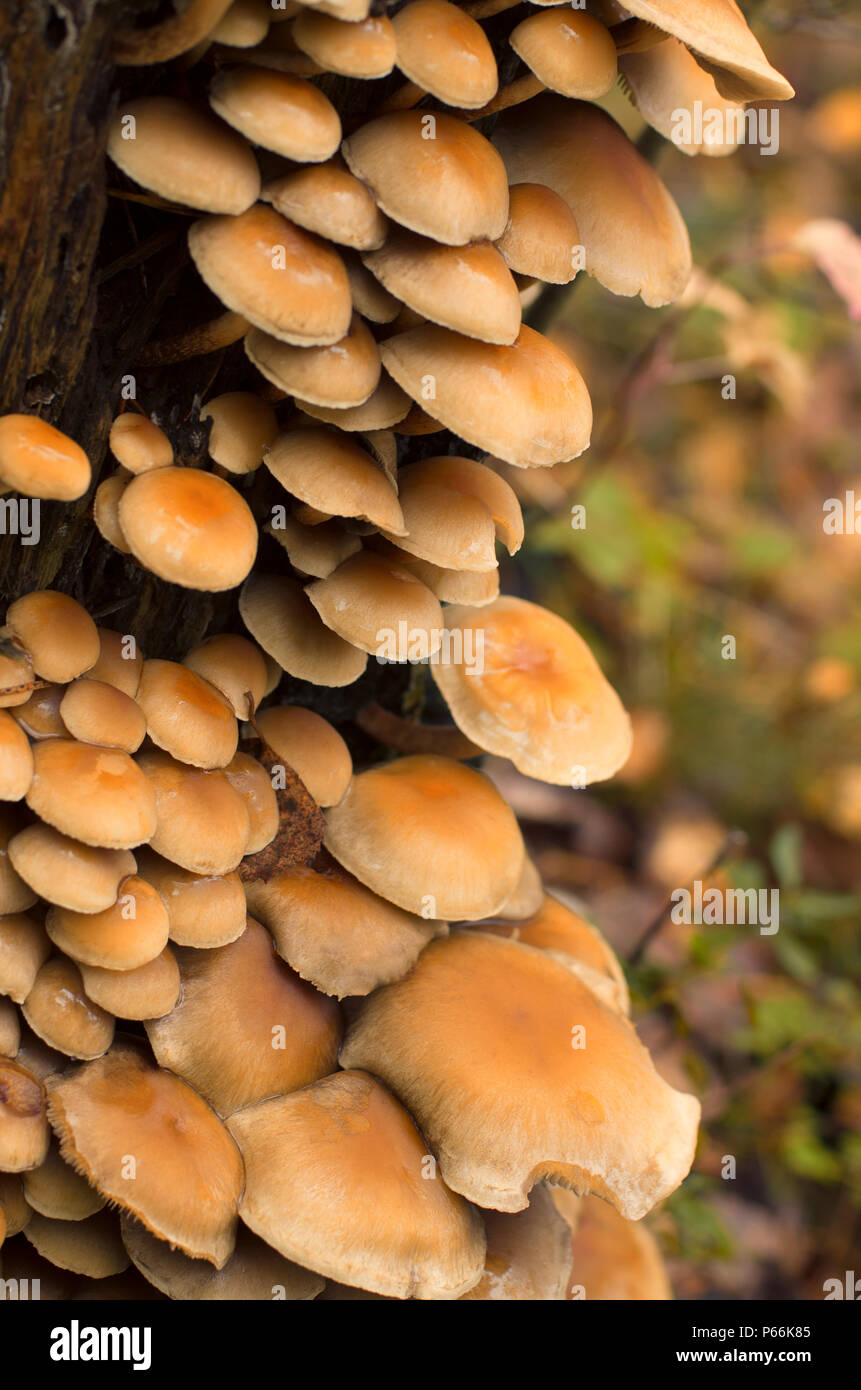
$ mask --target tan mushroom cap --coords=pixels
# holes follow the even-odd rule
[[[448,504],[459,507],[465,504],[460,499],[472,499],[478,501],[491,517],[495,530],[495,536],[512,555],[519,550],[524,538],[524,526],[520,504],[512,487],[497,473],[485,464],[455,455],[446,455],[427,458],[404,466],[398,476],[401,502],[408,528],[408,537],[398,538],[397,543],[402,549],[415,549],[414,531],[410,526],[415,508],[413,501],[414,493],[427,487],[443,489],[456,495]],[[474,567],[453,558],[447,564],[427,553],[424,557],[447,568],[469,569]]]
[[[400,535],[404,532],[403,519],[395,488],[375,459],[349,437],[330,428],[313,427],[296,429],[280,435],[265,455],[265,464],[285,490],[305,503],[330,516],[355,517]]]
[[[105,1205],[105,1198],[62,1158],[57,1141],[52,1141],[48,1154],[40,1166],[29,1171],[22,1180],[27,1202],[34,1211],[53,1221],[71,1222],[82,1221],[100,1211]]]
[[[180,972],[175,956],[168,946],[152,960],[129,971],[81,965],[81,974],[88,996],[97,1004],[120,1018],[140,1021],[162,1017],[175,1007],[180,996],[181,988]]]
[[[50,954],[50,943],[42,926],[35,920],[21,913],[0,916],[0,995],[6,996],[21,1005],[32,987],[39,969]]]
[[[93,521],[101,536],[114,548],[125,554],[131,553],[123,532],[119,517],[119,504],[129,480],[121,469],[98,484],[93,499]]]
[[[295,226],[271,208],[260,203],[238,218],[206,218],[194,223],[189,232],[189,248],[201,277],[223,303],[269,334],[299,346],[334,344],[347,333],[351,315],[350,293],[345,266],[334,249]]]
[[[511,183],[533,180],[551,187],[571,207],[585,251],[585,270],[616,295],[640,295],[646,304],[655,308],[679,298],[692,272],[689,237],[679,209],[656,173],[612,118],[594,104],[567,100],[554,94],[545,94],[501,116],[493,137],[506,162]]]
[[[237,587],[250,571],[257,553],[257,527],[247,503],[227,481],[197,469],[172,467],[149,472],[132,480],[120,500],[120,521],[130,549],[141,564],[161,578],[189,589],[217,592]]]
[[[250,48],[262,41],[266,37],[272,18],[278,18],[269,0],[231,0],[230,6],[207,38],[211,41],[239,48]]]
[[[121,880],[135,872],[136,862],[130,851],[92,847],[63,834],[49,826],[38,823],[19,831],[8,843],[8,857],[15,872],[33,891],[48,902],[77,912],[96,913],[110,907],[115,901]],[[32,894],[22,906],[7,910],[19,911],[33,903]]]
[[[13,602],[6,611],[6,624],[30,657],[35,674],[47,681],[65,683],[86,671],[98,660],[100,645],[96,626],[84,608],[75,599],[54,590],[45,589],[31,592]]]
[[[157,825],[150,839],[151,849],[174,864],[201,875],[223,875],[234,871],[243,857],[249,835],[250,823],[244,800],[231,785],[223,770],[208,771],[181,763],[160,749],[147,749],[139,757],[140,768],[152,787],[157,811]]]
[[[139,854],[139,874],[158,891],[169,913],[170,939],[176,944],[204,949],[222,946],[234,941],[244,932],[246,924],[246,898],[238,873],[232,872],[225,875],[198,874],[173,864],[147,848]]]
[[[580,234],[576,220],[567,203],[553,190],[537,183],[517,183],[510,188],[509,221],[503,234],[496,245],[507,265],[516,273],[532,277],[546,283],[567,284],[575,278],[579,267]]]
[[[135,411],[126,411],[117,416],[112,423],[109,435],[109,448],[119,463],[131,473],[136,474],[155,468],[170,466],[174,461],[174,451],[170,440],[165,433],[152,419]]]
[[[22,1006],[23,1016],[33,1032],[49,1046],[69,1057],[88,1060],[101,1056],[112,1043],[115,1019],[86,997],[79,969],[72,960],[58,955],[52,957],[40,968],[35,981]]]
[[[261,194],[262,200],[271,204],[281,214],[299,226],[337,243],[360,250],[366,250],[381,246],[386,237],[387,223],[367,187],[348,170],[338,155],[321,164],[299,167],[266,183]]]
[[[314,59],[324,71],[361,79],[381,78],[391,72],[396,60],[395,29],[386,15],[372,16],[358,22],[347,22],[307,8],[300,11],[293,23],[291,33],[299,50]]]
[[[5,1237],[10,1238],[22,1231],[30,1218],[31,1209],[25,1199],[22,1179],[15,1174],[0,1172],[0,1217],[5,1218]]]
[[[514,922],[487,922],[476,925],[476,929],[507,937],[546,952],[580,979],[607,1006],[627,1016],[630,1012],[630,1001],[624,973],[612,949],[599,930],[552,894],[543,895],[537,908],[527,919]]]
[[[447,0],[413,0],[394,17],[393,23],[397,44],[397,64],[406,77],[447,104],[465,108],[480,108],[496,94],[498,83],[497,67],[492,48],[481,26],[461,9]]]
[[[242,751],[236,753],[224,770],[229,782],[244,800],[249,818],[249,835],[245,852],[249,855],[257,853],[271,843],[278,830],[280,817],[278,803],[270,776],[265,767],[252,756]]]
[[[21,1035],[19,1011],[11,999],[0,996],[0,1056],[11,1058],[16,1058],[19,1051]]]
[[[26,653],[22,652],[17,659],[0,653],[0,708],[17,708],[27,703],[31,696],[34,677],[31,663]]]
[[[12,713],[13,719],[32,740],[68,736],[68,731],[61,717],[59,710],[66,689],[64,685],[52,684],[35,690],[25,704],[15,707]]]
[[[720,95],[713,77],[699,65],[688,49],[675,39],[669,39],[645,52],[636,52],[620,57],[620,68],[625,86],[645,121],[688,155],[727,156],[737,148],[739,127],[744,132],[744,109],[742,105]],[[686,143],[678,137],[680,114],[690,113],[692,134],[702,125],[702,138],[698,142]],[[708,113],[702,122],[694,121],[698,102],[701,111]],[[739,115],[738,125],[727,120],[727,112]]]
[[[366,402],[359,406],[342,408],[319,405],[296,398],[295,405],[305,413],[324,423],[338,427],[341,431],[356,432],[364,434],[390,428],[398,422],[410,409],[409,396],[383,371],[378,386]]]
[[[123,1241],[133,1263],[150,1284],[175,1301],[239,1301],[284,1299],[292,1302],[314,1299],[323,1289],[323,1278],[285,1259],[243,1226],[238,1229],[235,1250],[222,1270],[215,1270],[204,1261],[193,1259],[153,1236],[139,1223],[124,1215],[122,1222]]]
[[[121,883],[115,903],[105,910],[97,913],[74,912],[64,908],[52,907],[47,914],[46,931],[55,945],[78,963],[119,971],[131,970],[152,960],[163,950],[168,941],[169,921],[167,909],[157,890],[139,876],[131,875]]]
[[[41,1256],[60,1268],[82,1276],[99,1279],[122,1272],[129,1265],[129,1258],[121,1240],[118,1220],[113,1213],[103,1211],[82,1220],[54,1220],[36,1213],[28,1223],[23,1234]]]
[[[248,697],[250,693],[253,713],[266,693],[267,675],[264,655],[256,645],[240,635],[228,633],[211,636],[187,654],[183,664],[214,686],[229,702],[237,718],[245,719],[249,716]]]
[[[26,1171],[38,1167],[45,1159],[50,1145],[50,1130],[48,1125],[44,1088],[30,1072],[13,1060],[0,1056],[0,1172],[13,1173]]]
[[[379,896],[428,920],[474,920],[494,913],[508,897],[519,879],[524,855],[523,843],[514,815],[490,782],[481,774],[449,758],[421,755],[402,758],[356,775],[342,803],[327,813],[326,846],[339,863]]]
[[[347,531],[339,522],[333,521],[314,526],[304,524],[294,516],[286,513],[277,526],[273,523],[265,528],[285,550],[292,566],[301,574],[314,578],[325,578],[344,561],[361,549],[361,538]]]
[[[46,739],[34,746],[35,772],[26,803],[45,822],[66,835],[73,835],[86,844],[109,849],[130,849],[149,840],[156,829],[156,807],[154,794],[143,773],[126,753],[118,749],[101,748],[69,739]]]
[[[186,954],[181,961],[182,997],[175,1009],[164,1018],[147,1023],[146,1030],[158,1063],[188,1081],[223,1115],[273,1095],[284,1095],[334,1071],[342,1030],[340,1011],[336,1003],[304,982],[277,957],[271,937],[261,925],[249,917],[246,931],[233,944],[202,953]]]
[[[274,1098],[234,1114],[227,1123],[242,1151],[246,1170],[246,1186],[240,1211],[243,1222],[286,1257],[329,1277],[399,1298],[457,1298],[479,1280],[484,1261],[485,1239],[480,1217],[438,1180],[425,1180],[428,1152],[410,1116],[375,1078],[358,1072],[341,1072],[292,1095]]]
[[[494,601],[499,594],[499,573],[497,568],[480,571],[462,571],[450,569],[419,558],[380,537],[372,537],[368,543],[374,549],[410,571],[444,603],[461,603],[473,606],[483,606]]]
[[[501,254],[488,242],[478,242],[462,247],[443,246],[398,227],[390,235],[381,249],[363,255],[363,262],[390,292],[426,319],[485,342],[512,344],[517,338],[521,323],[521,308],[518,290]]]
[[[137,750],[147,733],[146,719],[143,711],[134,699],[112,686],[88,677],[83,677],[68,684],[59,705],[60,718],[71,736],[77,740],[95,745],[119,749],[130,754]]]
[[[770,65],[735,0],[651,0],[634,0],[625,7],[634,15],[672,35],[693,50],[702,66],[715,77],[719,92],[730,99],[743,101],[763,99],[784,100],[794,96],[794,88]]]
[[[261,737],[273,752],[297,773],[319,806],[328,807],[337,804],[347,791],[353,772],[352,758],[346,743],[338,732],[328,721],[311,709],[287,705],[270,707],[260,712],[255,725]]]
[[[170,201],[208,212],[237,215],[245,211],[258,197],[261,177],[253,153],[246,142],[206,111],[173,97],[157,95],[120,103],[108,133],[107,152],[116,165],[136,183]]]
[[[362,319],[354,313],[347,335],[330,346],[310,347],[292,346],[257,329],[251,329],[244,341],[246,355],[265,378],[289,394],[315,404],[342,409],[362,405],[375,391],[380,380],[381,364],[377,344]]]
[[[445,924],[426,920],[403,910],[377,896],[331,860],[322,865],[304,866],[246,885],[249,908],[274,936],[277,952],[300,975],[324,993],[339,998],[364,995],[406,974],[429,941],[446,930]]]
[[[445,114],[409,110],[389,113],[362,126],[345,140],[341,150],[350,170],[370,187],[379,207],[396,222],[433,240],[456,246],[483,239],[494,240],[504,232],[508,207],[508,182],[502,162],[490,142],[469,125]]]
[[[580,787],[611,777],[629,757],[632,738],[630,719],[583,639],[561,617],[537,605],[509,596],[503,596],[477,613],[466,606],[451,606],[445,613],[446,627],[464,653],[481,650],[481,669],[473,669],[464,661],[435,661],[431,672],[459,729],[482,748],[508,758],[525,774],[550,783]]]
[[[344,250],[343,254],[353,306],[362,317],[371,322],[381,324],[394,323],[403,307],[399,301],[385,289],[364,265],[358,254],[350,250]]]
[[[32,781],[34,765],[30,744],[24,731],[12,716],[0,709],[0,801],[21,801],[26,795]]]
[[[26,823],[24,818],[19,811],[8,804],[0,803],[0,917],[24,912],[36,903],[36,894],[22,877],[15,870],[9,850],[10,843],[21,833],[21,826]]]
[[[136,695],[143,659],[135,641],[128,635],[99,627],[98,631],[100,642],[99,656],[95,664],[86,671],[87,678],[109,684],[132,698]]]
[[[255,143],[284,157],[303,163],[321,162],[331,157],[337,150],[341,139],[341,123],[337,111],[327,96],[307,80],[289,74],[256,67],[222,68],[213,81],[210,94],[211,105],[218,115]]]
[[[123,1044],[92,1064],[48,1080],[50,1114],[65,1158],[112,1202],[135,1215],[149,1230],[192,1255],[223,1268],[233,1250],[238,1202],[243,1183],[242,1162],[233,1142],[207,1103],[180,1079],[151,1065],[138,1049]],[[129,1155],[135,1159],[135,1180],[129,1181]]]
[[[262,464],[264,449],[273,442],[278,432],[277,418],[271,405],[256,394],[245,391],[236,391],[223,394],[208,401],[200,413],[201,421],[212,421],[208,449],[211,458],[232,473],[242,475],[252,472]]]
[[[179,761],[209,770],[226,766],[235,754],[238,742],[238,727],[236,718],[226,699],[209,681],[181,663],[151,659],[144,662],[136,701],[145,716],[147,734],[154,743]]]
[[[87,491],[91,480],[91,464],[84,450],[66,435],[38,417],[21,414],[0,415],[0,478],[3,484],[27,496],[64,501],[70,501],[80,497]]]
[[[544,891],[540,874],[534,862],[527,854],[524,860],[520,878],[513,892],[499,910],[499,916],[505,924],[518,923],[534,916],[540,909],[544,900]],[[520,939],[517,929],[512,926],[511,931],[504,931],[500,934],[510,934],[516,939]]]
[[[502,1211],[523,1210],[533,1184],[543,1178],[607,1197],[630,1219],[637,1219],[681,1183],[693,1159],[700,1108],[696,1098],[676,1092],[661,1079],[629,1022],[607,1008],[567,970],[535,949],[483,933],[464,931],[430,944],[406,979],[382,989],[364,1003],[341,1051],[343,1067],[366,1066],[393,1088],[414,1115],[438,1160],[443,1181],[476,1203]]]
[[[597,99],[611,90],[617,78],[617,57],[615,43],[609,30],[592,15],[564,6],[554,6],[530,15],[516,26],[510,36],[511,47],[546,87],[569,98]]]
[[[242,619],[252,636],[291,676],[319,685],[338,687],[352,684],[363,672],[367,663],[367,655],[337,636],[322,622],[304,591],[296,581],[281,575],[253,574],[243,587],[239,602]]]
[[[430,378],[434,393],[431,406],[434,416],[463,439],[506,461],[521,467],[547,466],[579,456],[589,445],[592,423],[592,408],[588,392],[578,369],[562,349],[524,324],[513,346],[489,345],[433,325],[425,325],[384,341],[380,346],[384,367],[411,397],[421,403]]]
[[[488,1211],[483,1215],[488,1239],[484,1274],[478,1284],[462,1297],[466,1301],[565,1301],[572,1266],[571,1229],[558,1212],[549,1189],[542,1183],[531,1190],[529,1206],[522,1211],[514,1213]]]
[[[596,1196],[587,1196],[581,1200],[580,1218],[572,1242],[573,1261],[570,1297],[585,1298],[590,1301],[663,1301],[673,1298],[666,1270],[655,1238],[643,1222],[626,1220],[607,1202]]]
[[[438,651],[444,626],[442,609],[436,597],[413,574],[380,555],[364,550],[347,560],[326,578],[314,581],[305,591],[326,626],[362,650],[385,660],[401,661],[426,659]]]

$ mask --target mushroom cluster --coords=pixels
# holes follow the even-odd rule
[[[182,406],[202,425],[208,459],[185,457],[167,419],[125,399],[105,441],[116,466],[96,487],[92,516],[102,540],[163,583],[209,594],[235,591],[233,620],[176,661],[143,656],[133,636],[99,627],[77,600],[46,588],[11,603],[0,640],[0,1241],[5,1274],[37,1267],[58,1298],[113,1280],[118,1294],[186,1299],[543,1299],[668,1296],[660,1258],[639,1223],[689,1172],[700,1107],[661,1078],[631,1025],[624,973],[601,933],[545,891],[509,805],[471,760],[488,750],[542,781],[578,787],[613,776],[631,752],[631,721],[583,638],[558,616],[500,590],[497,544],[514,555],[525,533],[511,469],[554,467],[589,448],[593,405],[575,360],[524,321],[524,296],[587,272],[612,292],[663,306],[682,295],[692,268],[687,229],[668,189],[599,101],[618,81],[654,129],[669,136],[670,111],[705,100],[723,109],[790,96],[732,0],[542,5],[482,27],[512,0],[409,0],[390,16],[362,0],[191,0],[167,20],[115,35],[114,60],[123,67],[182,62],[184,79],[117,103],[106,146],[113,165],[149,204],[188,220],[187,248],[196,274],[222,307],[216,318],[144,348],[149,368],[233,348],[233,388]],[[355,767],[345,738],[307,703],[274,703],[282,674],[312,687],[351,687],[369,663],[425,663],[456,727],[432,731],[375,704],[353,714],[372,740],[405,756]],[[34,415],[0,417],[0,484],[34,498],[74,501],[90,488],[91,462],[75,442]]]

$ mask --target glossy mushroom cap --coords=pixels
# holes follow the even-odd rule
[[[572,1243],[571,1295],[593,1301],[664,1301],[672,1298],[671,1286],[655,1238],[643,1222],[627,1220],[608,1203],[595,1196],[582,1198],[578,1223]]]
[[[235,754],[238,742],[237,720],[225,697],[206,679],[180,663],[149,659],[143,666],[137,697],[137,702],[146,719],[147,734],[154,743],[179,761],[209,770],[226,766]]]
[[[337,111],[321,90],[302,78],[257,67],[221,68],[213,81],[210,99],[213,108],[221,118],[255,143],[286,158],[302,162],[318,162],[330,158],[338,148],[341,137],[341,124]]]
[[[509,219],[503,235],[495,244],[512,271],[547,283],[566,284],[574,279],[579,268],[580,235],[576,220],[567,203],[555,192],[539,183],[516,183],[510,188]]]
[[[13,870],[33,891],[48,902],[77,912],[96,913],[108,908],[115,902],[121,881],[136,870],[135,858],[130,851],[93,847],[60,833],[48,825],[36,823],[20,831],[8,843],[8,857]],[[19,907],[6,906],[8,911],[19,911],[33,903],[33,895]]]
[[[326,807],[338,804],[348,789],[352,775],[353,766],[349,748],[340,734],[328,721],[310,708],[286,706],[269,706],[258,715],[256,727],[261,737],[273,752],[297,773],[319,806]]]
[[[6,624],[29,656],[36,675],[51,682],[65,683],[89,669],[98,659],[100,647],[96,626],[82,605],[70,597],[54,590],[45,589],[34,591],[14,601],[6,611]]]
[[[88,489],[91,479],[91,463],[82,448],[59,430],[37,417],[20,414],[0,415],[0,479],[4,485],[30,497],[68,501],[81,497]]]
[[[617,58],[614,40],[608,29],[591,15],[566,6],[554,6],[529,15],[516,26],[510,36],[511,47],[546,87],[570,98],[597,99],[611,90],[617,78]]]
[[[286,576],[254,574],[247,581],[240,596],[239,606],[242,619],[252,636],[283,670],[296,677],[320,685],[335,687],[349,685],[362,674],[367,663],[367,655],[327,628],[298,583]]]
[[[34,746],[35,772],[26,803],[45,822],[66,835],[74,835],[86,844],[109,849],[130,849],[150,840],[156,829],[156,803],[152,788],[139,768],[128,755],[119,749],[98,747],[68,739],[46,739]]]
[[[481,108],[496,94],[498,83],[497,65],[490,43],[482,27],[458,6],[446,0],[413,0],[395,15],[393,23],[397,44],[397,64],[407,78],[448,105],[470,109]]]
[[[217,592],[238,586],[250,571],[257,551],[257,527],[249,507],[240,494],[223,479],[196,469],[170,467],[147,472],[132,480],[120,499],[119,517],[129,548],[142,565],[161,578],[189,589]]]

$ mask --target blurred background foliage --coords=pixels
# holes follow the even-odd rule
[[[654,1222],[680,1297],[822,1298],[824,1280],[858,1267],[861,1208],[861,504],[857,534],[827,534],[822,526],[827,498],[861,497],[858,416],[858,246],[844,233],[842,274],[823,274],[805,228],[821,218],[858,225],[861,20],[856,6],[836,0],[768,0],[745,7],[772,61],[795,84],[797,100],[780,108],[780,152],[769,158],[748,145],[727,158],[689,158],[662,140],[651,154],[689,224],[697,274],[684,303],[657,312],[611,296],[584,274],[557,304],[549,331],[578,360],[597,408],[593,447],[581,460],[546,471],[505,471],[526,507],[528,544],[504,577],[504,587],[560,611],[585,635],[633,714],[636,733],[633,760],[615,782],[582,793],[535,786],[500,766],[496,772],[525,819],[531,848],[548,884],[574,894],[627,960],[673,890],[701,877],[708,885],[780,888],[780,930],[769,937],[750,927],[685,927],[665,919],[630,972],[638,1027],[668,1079],[700,1095],[705,1122],[694,1173]],[[605,102],[636,140],[643,123],[619,91]],[[585,526],[571,526],[575,506],[584,507]],[[735,378],[735,397],[725,400],[727,373]]]

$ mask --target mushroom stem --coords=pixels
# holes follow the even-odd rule
[[[143,366],[165,365],[208,354],[227,347],[242,338],[250,326],[247,320],[235,312],[227,311],[210,321],[197,326],[184,333],[146,345],[141,351],[137,360]]]
[[[168,61],[192,49],[212,31],[228,10],[232,0],[192,0],[184,12],[148,29],[121,29],[114,37],[112,56],[117,65],[148,65]]]
[[[361,729],[389,748],[405,754],[434,754],[461,760],[482,756],[482,750],[454,727],[426,725],[397,715],[385,709],[376,702],[372,702],[357,713],[355,721]]]
[[[610,32],[614,40],[617,52],[621,54],[646,51],[666,41],[670,35],[655,25],[638,18],[631,18],[611,27]]]
[[[527,72],[510,84],[500,89],[490,102],[475,110],[460,109],[447,113],[467,122],[472,122],[525,102],[545,90],[545,86],[535,74]]]

